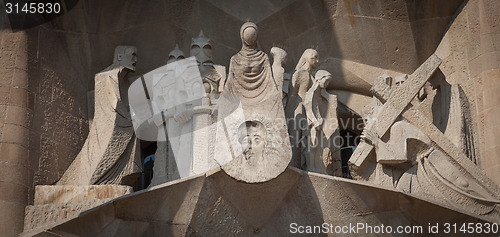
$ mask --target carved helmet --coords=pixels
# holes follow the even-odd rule
[[[176,43],[176,45],[175,49],[170,52],[169,55],[167,62],[168,63],[169,63],[184,59],[185,57],[185,56],[182,50],[180,50],[178,45]]]
[[[190,56],[195,56],[198,63],[202,65],[211,65],[213,64],[212,57],[212,48],[211,43],[209,38],[205,37],[202,30],[200,30],[198,37],[192,39],[190,50]]]

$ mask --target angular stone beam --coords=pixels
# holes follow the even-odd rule
[[[482,182],[477,182],[481,185],[493,195],[498,198],[500,197],[500,188],[480,170],[477,166],[470,162],[470,161],[442,132],[420,111],[414,107],[410,106],[404,110],[401,115],[406,120],[420,129],[425,134],[440,148],[451,157],[474,178]],[[359,148],[359,145],[351,158],[353,158]],[[373,147],[365,143],[364,142],[364,147]],[[383,116],[381,111],[379,118]],[[380,98],[384,100],[389,100],[386,98]],[[404,85],[408,81],[405,81]]]
[[[474,178],[479,181],[478,184],[482,185],[493,196],[500,199],[500,187],[485,175],[483,171],[470,161],[467,156],[450,141],[422,112],[413,107],[411,107],[403,112],[402,117],[412,124],[419,128],[426,135],[440,148],[457,162],[461,166],[461,170],[469,174]]]
[[[409,105],[418,92],[438,68],[442,61],[442,60],[434,54],[426,60],[402,85],[398,87],[387,101],[382,107],[380,112],[376,118],[376,125],[373,129],[381,137],[386,134],[386,133],[399,116],[403,113],[404,109]],[[374,149],[372,146],[364,142],[360,142],[348,162],[357,167],[361,166],[365,160]]]

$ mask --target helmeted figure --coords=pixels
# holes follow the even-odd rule
[[[113,64],[95,76],[95,111],[91,129],[85,143],[80,152],[58,183],[60,185],[118,184],[133,185],[141,171],[139,144],[134,133],[128,105],[128,81],[124,78],[129,71],[135,71],[136,55],[137,49],[132,46],[118,46],[115,50]]]

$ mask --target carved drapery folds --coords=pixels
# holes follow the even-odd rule
[[[127,95],[128,83],[125,78],[127,73],[135,70],[137,48],[131,46],[116,46],[113,64],[95,76],[95,112],[91,129],[85,143],[80,152],[58,183],[60,185],[68,185],[75,184],[79,185],[100,184],[118,184],[133,185],[141,171],[139,147],[134,131],[128,108],[128,97]]]
[[[241,27],[240,34],[242,42],[242,49],[231,58],[228,78],[224,91],[218,103],[219,107],[218,116],[217,136],[216,159],[225,171],[233,178],[251,183],[267,181],[276,177],[284,171],[290,160],[291,154],[282,102],[282,93],[278,89],[267,54],[257,48],[258,29],[256,24],[248,22]]]

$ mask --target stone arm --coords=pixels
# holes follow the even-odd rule
[[[224,91],[228,89],[228,87],[227,89],[228,84],[234,83],[233,80],[234,80],[233,69],[233,57],[231,57],[229,67],[229,69],[226,81],[224,83],[222,86],[223,87],[222,90]],[[219,86],[221,86],[220,84]]]
[[[282,88],[278,86],[278,82],[279,83],[277,78],[274,78],[273,71],[270,61],[268,56],[266,54],[264,62],[264,68],[271,71],[269,72],[271,75],[271,76],[274,86],[275,89],[278,90],[278,88]],[[281,78],[281,82],[283,81]]]
[[[179,123],[184,123],[192,119],[192,116],[198,114],[210,114],[217,110],[214,106],[197,106],[190,110],[179,113],[175,113],[174,111],[165,110],[160,113],[153,115],[153,117],[148,120],[150,124],[154,122],[157,126],[159,126],[164,123],[163,122],[162,113],[165,120],[169,119],[174,118],[175,121]]]
[[[313,86],[306,94],[304,105],[308,122],[308,124],[312,127],[310,128],[315,128],[319,126],[323,123],[323,120],[319,115],[318,101],[313,101],[317,98],[313,95],[318,92],[315,91],[320,88],[316,88],[316,86]]]
[[[192,119],[192,116],[198,114],[211,114],[213,110],[212,106],[197,106],[190,110],[186,111],[173,115],[174,120],[179,123],[184,123]]]
[[[289,92],[289,99],[286,106],[285,111],[289,113],[293,113],[293,112],[296,108],[294,107],[298,104],[297,100],[301,99],[305,99],[303,98],[299,98],[302,93],[298,93],[303,90],[307,90],[306,85],[305,85],[309,79],[309,75],[307,71],[303,70],[300,70],[295,72],[294,73],[292,77],[292,91]],[[291,114],[286,115],[290,117]]]
[[[403,136],[405,131],[400,130],[400,126],[393,126],[394,129],[391,129],[391,137],[389,142],[384,142],[375,131],[365,127],[361,136],[361,140],[372,146],[376,149],[377,162],[383,164],[398,164],[403,163],[408,161],[407,146],[407,139]]]

